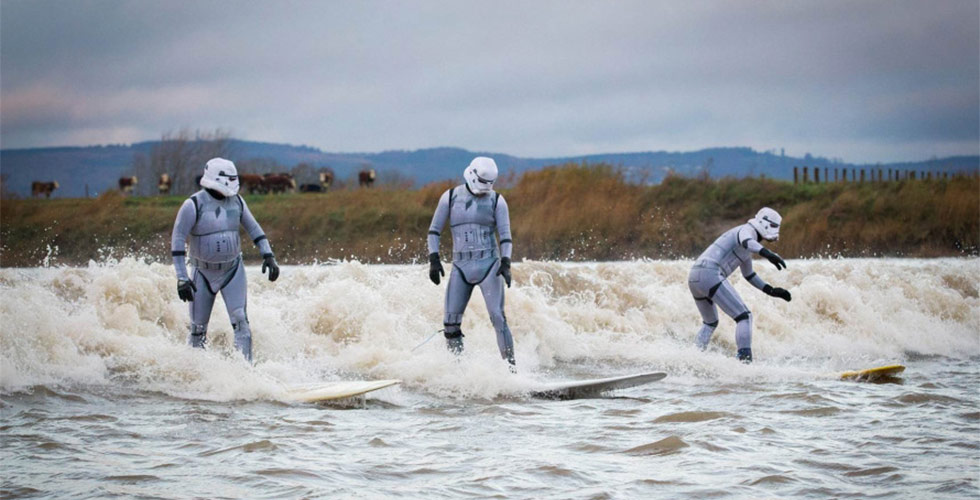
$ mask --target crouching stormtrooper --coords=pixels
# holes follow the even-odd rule
[[[777,254],[763,247],[759,240],[774,241],[778,240],[781,217],[773,208],[763,208],[747,223],[728,230],[715,240],[713,244],[699,256],[689,274],[689,287],[704,323],[697,336],[697,346],[702,349],[706,348],[718,323],[717,305],[736,322],[737,359],[747,363],[752,361],[751,345],[752,325],[751,313],[727,278],[739,266],[743,277],[756,288],[771,296],[791,301],[791,294],[787,290],[770,286],[752,270],[752,254],[756,253],[766,258],[780,270],[786,267],[785,261]]]
[[[233,162],[218,157],[207,162],[200,184],[203,188],[184,202],[178,211],[172,235],[172,253],[178,281],[177,288],[179,299],[189,303],[190,323],[189,345],[201,348],[205,347],[207,328],[216,295],[221,292],[234,332],[234,345],[248,361],[252,362],[251,335],[247,314],[247,285],[240,244],[239,227],[243,225],[263,257],[262,273],[268,272],[269,281],[275,281],[280,273],[269,242],[239,193],[239,182],[236,168]],[[189,277],[184,258],[189,257],[192,273]]]
[[[449,221],[453,239],[452,267],[445,298],[444,332],[449,350],[457,354],[462,353],[463,345],[462,318],[474,287],[479,285],[494,328],[501,357],[513,366],[515,362],[513,342],[504,311],[504,284],[511,286],[511,264],[512,246],[508,205],[501,195],[493,191],[493,185],[498,175],[498,169],[493,159],[486,157],[476,157],[464,171],[465,183],[448,190],[440,198],[428,232],[428,246],[430,266],[430,278],[437,286],[444,273],[439,252],[440,235],[445,223]],[[499,247],[495,236],[495,232],[500,236]]]

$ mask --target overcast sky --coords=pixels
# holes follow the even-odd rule
[[[977,0],[899,1],[478,1],[213,1],[3,0],[0,4],[0,144],[5,148],[126,143],[158,139],[166,131],[223,128],[240,139],[310,145],[327,151],[358,152],[449,146],[535,157],[656,150],[685,151],[718,146],[748,146],[760,150],[784,148],[791,155],[811,154],[859,162],[914,160],[957,154],[980,155],[980,4]]]

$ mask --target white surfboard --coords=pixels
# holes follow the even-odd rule
[[[531,392],[532,397],[548,399],[572,399],[594,397],[608,391],[633,387],[661,380],[668,375],[664,372],[649,372],[615,377],[544,384],[534,387]]]
[[[401,380],[391,379],[387,380],[359,381],[345,381],[329,382],[288,388],[286,394],[287,399],[308,403],[343,399],[361,395],[401,383]]]

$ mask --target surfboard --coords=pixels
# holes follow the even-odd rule
[[[661,380],[668,375],[664,372],[649,372],[643,373],[605,378],[573,381],[568,381],[538,385],[532,389],[530,393],[532,397],[546,399],[573,399],[595,397],[605,392],[617,389],[623,389],[637,386]]]
[[[905,370],[905,366],[896,364],[855,371],[850,371],[840,374],[840,380],[866,381],[871,382],[883,379],[894,378],[899,374]]]
[[[286,393],[287,399],[308,403],[343,399],[358,396],[401,383],[401,380],[391,379],[387,380],[359,381],[347,381],[327,382],[318,384],[292,387],[287,389]]]

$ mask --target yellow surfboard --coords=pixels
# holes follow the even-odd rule
[[[871,382],[883,379],[896,377],[905,370],[905,366],[896,364],[855,371],[850,371],[840,374],[840,380],[866,381]]]

